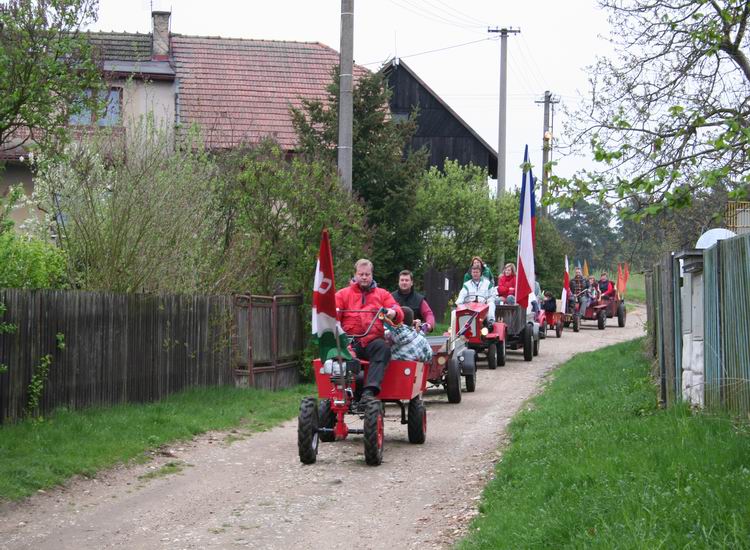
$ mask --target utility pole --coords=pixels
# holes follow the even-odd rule
[[[500,28],[488,29],[488,33],[500,33],[501,51],[500,67],[499,120],[498,149],[498,167],[497,190],[496,194],[498,198],[504,194],[505,190],[506,146],[506,122],[507,100],[507,38],[509,34],[515,34],[520,33],[520,29]]]
[[[550,91],[544,91],[544,101],[537,101],[534,103],[544,103],[543,138],[543,156],[542,179],[542,198],[546,195],[548,188],[548,181],[549,173],[548,164],[550,161],[550,155],[552,147],[552,134],[550,130],[551,126],[550,118],[551,110],[559,100],[554,99]],[[544,205],[541,210],[542,217],[548,215],[548,209]]]
[[[507,100],[507,40],[508,34],[515,34],[520,33],[520,29],[500,28],[493,28],[495,29],[488,28],[488,33],[500,33],[501,48],[500,65],[499,120],[498,145],[497,154],[498,152],[497,185],[496,196],[499,208],[501,198],[505,191],[506,151],[506,122]],[[501,239],[500,232],[498,232],[498,248],[497,255],[498,275],[501,274],[505,261],[505,250]]]
[[[353,121],[353,18],[354,0],[341,0],[340,58],[340,87],[339,110],[338,169],[341,185],[345,191],[352,193],[352,161]]]

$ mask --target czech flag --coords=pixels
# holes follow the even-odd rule
[[[524,309],[528,307],[529,296],[534,290],[535,275],[534,254],[535,228],[536,223],[535,212],[535,205],[534,182],[528,155],[528,144],[525,148],[520,203],[519,226],[519,235],[517,261],[516,300]]]
[[[328,230],[323,228],[314,281],[312,312],[312,338],[319,346],[321,362],[338,357],[345,359],[351,359],[348,349],[348,339],[337,319],[335,295],[336,291],[334,277],[333,265]]]

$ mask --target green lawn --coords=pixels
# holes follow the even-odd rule
[[[237,432],[228,437],[226,443],[275,426],[297,415],[301,398],[314,393],[313,385],[302,385],[288,390],[273,392],[226,387],[198,388],[185,391],[155,403],[124,405],[105,409],[101,408],[73,412],[60,410],[41,421],[31,421],[0,427],[0,499],[13,500],[25,497],[40,489],[52,487],[75,475],[93,476],[98,470],[134,460],[148,460],[147,451],[168,443],[189,439],[202,432],[237,427]]]
[[[725,417],[691,413],[687,406],[664,410],[657,409],[656,389],[649,379],[649,365],[641,353],[642,340],[579,355],[556,371],[547,388],[510,424],[511,441],[496,469],[496,478],[487,486],[469,536],[458,544],[459,549],[533,548],[750,548],[750,426]]]

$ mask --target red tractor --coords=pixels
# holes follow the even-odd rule
[[[310,464],[316,462],[319,442],[331,442],[345,439],[350,434],[362,434],[364,438],[365,460],[368,465],[379,465],[382,461],[384,438],[384,403],[396,403],[400,408],[402,424],[408,424],[408,438],[410,443],[420,444],[425,442],[427,423],[426,410],[421,396],[425,390],[429,365],[416,361],[391,360],[385,372],[378,399],[359,402],[369,363],[355,358],[349,361],[330,359],[323,364],[319,359],[313,360],[313,369],[320,401],[313,397],[304,398],[300,406],[298,421],[298,447],[300,462]],[[357,416],[363,420],[363,428],[350,428],[345,421],[346,415]],[[375,321],[388,322],[382,309],[377,311],[365,334],[369,333]]]
[[[539,325],[539,334],[542,339],[546,338],[548,330],[553,329],[557,338],[561,337],[563,330],[565,315],[561,312],[551,312],[540,310],[536,315],[536,320]]]
[[[451,327],[449,351],[457,357],[464,357],[462,364],[462,374],[466,379],[467,391],[474,391],[477,375],[468,368],[464,371],[463,364],[475,365],[474,356],[467,353],[461,353],[464,349],[478,353],[483,353],[486,357],[489,369],[496,369],[498,365],[504,366],[506,361],[506,344],[507,326],[502,320],[492,323],[488,321],[489,304],[482,302],[482,297],[469,294],[468,299],[473,301],[457,305],[451,316]]]

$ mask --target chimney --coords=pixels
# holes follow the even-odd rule
[[[152,60],[159,61],[165,61],[169,59],[170,50],[169,29],[169,24],[171,12],[163,11],[152,11]]]

